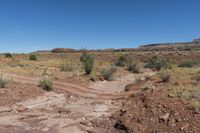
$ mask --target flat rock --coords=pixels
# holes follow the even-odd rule
[[[94,105],[94,107],[93,111],[96,112],[107,112],[109,110],[108,105],[99,104],[95,104],[97,105]]]

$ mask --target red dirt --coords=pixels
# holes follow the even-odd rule
[[[155,91],[151,93],[150,92],[140,93],[127,99],[124,103],[122,109],[115,114],[114,119],[116,119],[117,123],[116,123],[115,127],[119,129],[120,132],[149,133],[169,133],[167,132],[174,133],[178,133],[182,132],[187,133],[199,133],[200,131],[200,124],[199,120],[200,118],[200,114],[196,114],[191,110],[190,110],[188,106],[188,102],[175,98],[172,98],[168,96],[168,91],[166,90],[161,90],[159,91]],[[167,115],[164,117],[167,117],[166,121],[161,118],[163,115]],[[169,117],[166,116],[169,114]]]
[[[0,91],[0,106],[9,106],[14,104],[18,102],[24,101],[24,100],[36,97],[41,95],[43,92],[41,88],[28,84],[16,83],[12,83],[14,84],[9,84],[5,87],[7,88],[1,88]]]

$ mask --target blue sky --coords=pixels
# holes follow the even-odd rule
[[[0,52],[28,52],[40,49],[51,49],[56,47],[85,48],[109,48],[136,47],[141,44],[168,42],[176,42],[189,41],[200,37],[200,15],[199,17],[200,10],[199,6],[200,2],[199,0],[0,0]]]

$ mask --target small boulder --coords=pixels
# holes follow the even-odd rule
[[[103,76],[100,75],[99,78],[100,81],[104,81],[105,80]]]
[[[168,113],[165,114],[161,116],[159,116],[159,122],[167,122],[169,118],[170,114]]]
[[[81,119],[80,124],[87,126],[92,126],[91,122],[86,120],[82,120]]]
[[[125,92],[127,92],[131,90],[135,87],[135,84],[131,83],[133,84],[130,84],[126,85],[125,90]]]
[[[20,106],[15,109],[17,112],[24,112],[28,110],[28,108],[23,106]]]

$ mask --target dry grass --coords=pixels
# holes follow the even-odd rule
[[[198,112],[200,111],[200,87],[198,83],[196,83],[192,82],[191,75],[192,74],[197,74],[200,68],[198,67],[194,67],[196,68],[177,68],[172,70],[173,75],[172,77],[172,81],[170,81],[170,87],[169,85],[170,95],[171,95],[178,98],[188,100],[190,104],[188,105],[193,111]],[[195,76],[196,78],[196,75]],[[175,79],[177,80],[174,80]]]
[[[0,69],[2,69],[9,72],[30,76],[36,76],[40,75],[45,68],[48,68],[54,76],[60,78],[58,79],[75,78],[83,78],[84,72],[83,68],[83,64],[80,61],[80,57],[81,53],[69,53],[61,54],[57,53],[53,54],[49,53],[48,54],[44,53],[46,54],[36,54],[39,60],[35,61],[30,61],[29,58],[30,54],[15,54],[14,53],[13,58],[5,58],[4,55],[0,55]],[[140,63],[145,64],[148,62],[149,58],[155,55],[157,53],[147,52],[99,52],[94,53],[93,52],[95,59],[94,67],[95,73],[99,76],[103,68],[104,68],[113,64],[117,62],[120,56],[127,55],[135,62],[142,62]],[[187,60],[195,60],[199,59],[199,53],[196,53],[195,56],[191,56],[189,53],[185,52],[183,56],[176,53],[172,54],[169,54],[164,52],[160,52],[160,53],[156,55],[160,57],[158,58],[162,58],[166,56],[174,63],[172,68],[172,73],[177,73],[175,74],[179,77],[177,78],[172,75],[171,79],[180,79],[175,84],[180,81],[182,82],[191,80],[189,75],[195,70],[196,72],[197,67],[189,68],[180,68],[176,67],[179,62],[183,62]],[[68,64],[73,64],[73,71],[67,71],[64,73],[60,72],[60,65],[64,63],[65,62]],[[116,74],[118,76],[129,73],[131,73],[126,70],[126,68],[121,67]],[[87,78],[91,78],[91,75],[88,75]]]

